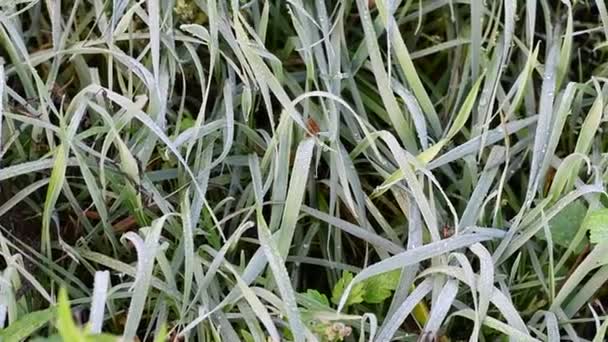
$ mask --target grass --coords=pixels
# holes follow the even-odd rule
[[[608,13],[603,1],[449,1],[440,0],[234,1],[151,0],[141,1],[25,0],[0,4],[0,256],[0,336],[3,341],[113,341],[118,339],[148,341],[398,341],[516,340],[527,341],[604,341],[607,328],[608,245],[606,103],[608,95]]]

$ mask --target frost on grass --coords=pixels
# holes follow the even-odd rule
[[[43,336],[68,340],[123,337],[129,340],[176,339],[226,341],[376,341],[428,339],[603,340],[607,325],[605,283],[608,279],[605,183],[608,172],[605,135],[608,15],[603,1],[379,1],[356,0],[312,1],[158,1],[26,1],[0,2],[0,328],[0,340],[15,341]]]

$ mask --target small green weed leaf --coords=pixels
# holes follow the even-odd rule
[[[329,301],[326,295],[319,292],[319,291],[311,289],[309,289],[302,295],[308,298],[307,299],[316,304],[323,306],[329,307],[330,305]]]
[[[346,287],[353,279],[352,273],[345,271],[342,276],[335,285],[332,291],[332,296],[331,300],[334,304],[338,304],[343,293]],[[352,289],[350,293],[346,302],[346,306],[354,304],[362,303],[364,301],[365,289],[365,283],[357,283]]]
[[[385,300],[389,298],[398,285],[400,274],[399,269],[394,271],[388,272],[371,278],[363,282],[365,288],[364,295],[364,302],[372,304],[376,304],[384,302]]]
[[[568,205],[549,221],[549,225],[553,242],[557,245],[567,249],[577,233],[584,225],[582,225],[584,219],[587,211],[587,208],[580,199]],[[541,229],[536,235],[537,238],[546,239],[544,233]],[[576,249],[578,252],[586,243],[586,238]]]
[[[608,209],[601,209],[592,212],[586,217],[584,226],[590,230],[590,241],[595,244],[608,241]]]
[[[379,279],[370,279],[370,281],[366,284],[370,286],[369,292],[366,287],[366,289],[363,296],[364,302],[372,304],[377,304],[381,303],[391,296],[391,290],[385,287]]]
[[[190,128],[194,127],[195,121],[192,117],[188,116],[184,117],[183,117],[180,124],[180,131],[182,132]]]
[[[377,304],[383,302],[391,296],[392,292],[397,288],[400,277],[400,273],[399,269],[394,271],[388,272],[375,276],[355,285],[347,301],[347,305],[362,303]],[[335,304],[338,304],[345,287],[352,281],[353,275],[349,272],[344,272],[342,277],[333,288],[331,301]],[[310,296],[309,292],[317,292],[312,290],[308,290],[307,295]]]

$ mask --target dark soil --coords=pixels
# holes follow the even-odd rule
[[[39,214],[27,204],[25,200],[21,200],[17,205],[13,206],[10,210],[0,217],[0,223],[3,233],[9,241],[14,242],[17,246],[21,246],[20,242],[38,250],[40,248],[41,226],[41,222]],[[0,184],[0,205],[6,203],[13,195],[9,185],[5,184]]]
[[[22,255],[25,268],[29,273],[35,273],[36,267],[24,245],[26,245],[36,250],[40,250],[41,242],[41,220],[39,215],[28,204],[24,199],[7,211],[4,215],[0,216],[0,230],[3,236],[18,249],[18,250],[9,245],[12,254],[19,253],[27,255]],[[14,193],[11,188],[10,184],[4,183],[0,183],[0,205],[11,199]],[[17,293],[21,295],[30,290],[30,284],[24,281],[23,286]],[[0,258],[0,263],[1,267],[5,267],[5,262],[4,258]]]

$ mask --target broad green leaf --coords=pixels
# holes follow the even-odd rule
[[[335,304],[339,304],[346,287],[353,279],[353,274],[345,270],[342,275],[342,276],[334,286],[332,292],[332,296],[331,301]],[[352,287],[344,306],[361,303],[364,301],[365,291],[365,283],[360,283]]]
[[[364,292],[363,296],[364,302],[372,304],[382,303],[392,295],[392,293],[397,287],[400,277],[401,272],[399,270],[395,270],[370,278],[363,282],[364,286]]]
[[[561,211],[557,214],[549,221],[549,225],[552,239],[554,243],[562,247],[567,248],[579,230],[580,229],[585,229],[583,221],[587,212],[587,207],[583,204],[582,200],[576,200],[568,205]],[[586,243],[586,237],[583,242],[577,247],[576,251],[580,252]],[[545,239],[545,235],[541,230],[536,235],[537,238]]]
[[[590,230],[590,243],[596,244],[604,242],[608,242],[608,209],[600,209],[592,212],[586,217],[583,225]]]
[[[326,295],[319,292],[319,291],[313,289],[309,289],[303,294],[302,295],[304,296],[309,300],[321,306],[324,306],[329,307],[330,305],[329,301]]]

